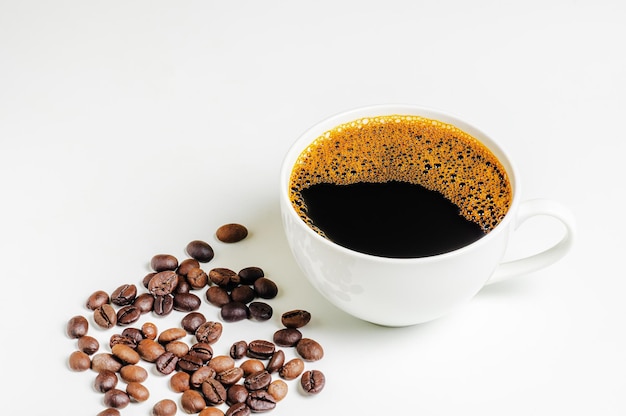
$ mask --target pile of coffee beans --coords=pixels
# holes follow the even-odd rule
[[[77,349],[69,355],[68,366],[73,371],[92,370],[96,373],[93,386],[96,391],[104,394],[103,403],[106,407],[97,416],[115,416],[133,402],[140,403],[150,399],[150,392],[144,384],[150,374],[145,365],[153,365],[157,372],[168,377],[171,391],[181,394],[179,404],[167,398],[156,401],[152,408],[153,416],[174,416],[180,407],[188,414],[240,416],[272,410],[287,394],[290,380],[298,380],[303,394],[318,394],[325,386],[325,376],[320,370],[306,368],[305,362],[314,362],[323,358],[324,350],[317,341],[304,337],[300,329],[309,323],[312,314],[299,308],[281,314],[282,328],[275,331],[271,339],[238,340],[228,350],[218,354],[214,349],[224,330],[224,325],[246,319],[260,322],[269,320],[273,315],[273,308],[266,301],[278,296],[278,286],[257,266],[247,267],[237,272],[227,268],[212,268],[206,273],[200,264],[213,260],[214,250],[206,241],[194,240],[185,247],[189,257],[181,262],[171,254],[156,254],[150,261],[151,271],[142,279],[143,292],[133,283],[122,284],[109,293],[103,290],[94,291],[86,300],[85,306],[92,314],[93,322],[101,329],[120,328],[109,339],[107,352],[102,352],[99,340],[88,334],[89,320],[84,315],[77,315],[68,320],[66,334],[77,342]],[[136,327],[132,326],[145,314],[162,317],[174,311],[184,313],[178,326],[159,330],[154,322],[146,322]],[[217,229],[216,236],[221,242],[234,243],[247,238],[248,230],[240,224],[227,224]],[[204,297],[209,304],[219,309],[220,320],[210,320],[199,310],[203,302],[196,290],[205,290]],[[284,348],[292,348],[294,358],[287,360]],[[120,380],[126,385],[120,388]]]

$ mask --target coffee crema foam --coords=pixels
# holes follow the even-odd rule
[[[395,181],[412,183],[440,193],[458,207],[463,217],[479,225],[485,233],[490,231],[504,218],[512,199],[512,190],[504,168],[492,152],[475,138],[454,126],[435,120],[413,115],[388,115],[362,118],[338,126],[316,138],[299,156],[292,170],[290,181],[290,200],[298,215],[313,229],[321,235],[326,236],[307,216],[307,208],[301,193],[303,189],[322,183],[345,185],[362,182],[377,183]]]

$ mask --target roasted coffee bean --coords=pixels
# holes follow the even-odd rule
[[[216,232],[216,237],[221,241],[227,243],[233,243],[238,242],[246,238],[248,234],[248,231],[246,227],[240,224],[234,223],[226,224],[219,227]]]
[[[257,390],[250,393],[246,401],[246,403],[252,412],[263,412],[271,410],[275,408],[276,402],[274,398],[267,391],[263,390]]]
[[[173,353],[166,351],[157,358],[155,362],[156,369],[161,373],[166,375],[171,373],[175,370],[177,365],[178,359]]]
[[[140,342],[137,346],[136,350],[142,359],[148,362],[155,362],[160,356],[166,352],[165,348],[155,340],[147,338]]]
[[[94,383],[94,388],[99,392],[103,393],[116,387],[118,383],[118,379],[117,374],[109,370],[104,370],[99,372],[96,377]]]
[[[272,381],[270,385],[268,386],[267,391],[277,402],[281,401],[287,395],[288,391],[288,385],[282,380],[278,379],[273,381]]]
[[[165,344],[166,351],[172,352],[175,355],[180,358],[188,354],[189,352],[189,347],[184,341],[176,340],[177,341],[172,341]]]
[[[271,384],[272,378],[270,372],[263,370],[265,371],[258,372],[250,375],[246,377],[244,381],[244,385],[248,391],[253,391],[258,390],[265,389]]]
[[[181,327],[187,332],[194,335],[196,331],[199,326],[206,322],[206,317],[202,313],[198,312],[190,312],[183,317],[181,321]]]
[[[152,409],[152,416],[175,416],[177,412],[177,405],[173,400],[169,399],[162,399],[155,404]]]
[[[187,335],[187,332],[182,328],[175,327],[171,328],[165,330],[158,336],[157,341],[162,344],[165,344],[172,341],[181,339]]]
[[[230,293],[232,301],[239,302],[246,304],[250,303],[255,298],[256,294],[253,289],[249,286],[245,285],[241,285],[236,287]]]
[[[104,404],[109,407],[117,409],[121,409],[126,407],[130,403],[130,399],[127,393],[119,389],[113,388],[104,393]]]
[[[185,312],[189,312],[193,311],[198,310],[201,304],[201,299],[196,295],[192,293],[176,293],[173,297],[173,306],[174,310]]]
[[[111,294],[111,302],[116,305],[121,306],[129,305],[135,300],[137,293],[137,287],[133,284],[124,284],[115,289]]]
[[[148,288],[149,292],[156,296],[162,296],[172,294],[178,283],[178,275],[174,271],[170,270],[166,270],[158,273],[151,278],[148,284]]]
[[[181,293],[190,293],[192,289],[192,287],[185,276],[179,274],[178,276],[178,280],[175,288],[172,294]]]
[[[248,343],[247,355],[251,358],[264,359],[268,359],[274,354],[275,350],[275,344],[269,341],[263,340],[255,340]]]
[[[192,414],[194,413],[198,413],[207,406],[204,398],[201,393],[195,390],[190,389],[183,392],[181,399],[181,406],[185,412]]]
[[[206,294],[206,299],[212,304],[217,307],[221,307],[231,301],[229,293],[223,288],[218,286],[212,286],[207,289]]]
[[[296,344],[296,350],[303,359],[307,361],[315,361],[319,360],[323,358],[324,352],[322,346],[317,342],[311,339],[307,338],[303,338]]]
[[[113,355],[115,357],[123,363],[128,364],[136,364],[140,361],[141,357],[140,357],[139,353],[132,348],[126,345],[122,344],[116,344],[111,347],[111,352]]]
[[[239,366],[244,370],[244,375],[247,376],[254,373],[262,371],[265,369],[265,364],[261,361],[257,359],[249,359],[245,361]]]
[[[310,322],[311,316],[309,312],[299,309],[294,310],[283,313],[281,317],[281,321],[284,326],[288,328],[299,328],[304,326]]]
[[[298,329],[294,328],[284,328],[275,332],[273,338],[274,344],[285,347],[292,347],[296,345],[302,338],[302,333]]]
[[[115,373],[119,371],[123,365],[119,360],[109,353],[98,353],[93,356],[91,360],[91,369],[97,373],[105,370],[109,370]]]
[[[203,360],[197,356],[188,354],[187,354],[179,358],[177,365],[178,365],[178,369],[184,371],[188,373],[192,373],[196,371],[204,365]]]
[[[87,355],[91,355],[97,352],[99,348],[99,343],[96,338],[92,337],[88,335],[84,335],[78,339],[77,344],[79,350],[87,354]]]
[[[129,364],[122,367],[119,371],[120,376],[126,383],[133,382],[143,382],[148,378],[148,373],[146,369],[138,365]]]
[[[80,315],[76,315],[68,321],[66,330],[67,334],[70,338],[77,339],[83,336],[83,335],[87,335],[87,331],[89,330],[89,322],[85,317]]]
[[[303,360],[299,358],[293,358],[284,364],[284,365],[279,371],[279,376],[287,380],[292,380],[300,376],[304,370],[305,365]]]
[[[215,378],[219,381],[225,386],[230,386],[235,384],[243,377],[244,373],[242,369],[238,367],[232,367],[216,374]]]
[[[129,325],[137,321],[141,316],[141,311],[136,307],[131,304],[124,306],[118,310],[117,315],[117,325],[122,326]]]
[[[137,342],[134,338],[128,337],[121,334],[113,334],[110,338],[109,343],[109,347],[113,347],[114,345],[121,344],[126,345],[134,349],[136,348],[138,343]]]
[[[98,413],[96,416],[120,416],[121,414],[119,411],[119,410],[111,408],[107,408]]]
[[[152,311],[154,303],[154,296],[149,293],[142,293],[137,296],[133,302],[133,305],[138,308],[141,314],[144,314]]]
[[[205,271],[198,267],[199,268],[194,268],[189,271],[186,277],[187,281],[193,289],[201,289],[208,284],[209,278]]]
[[[156,272],[169,271],[175,271],[178,267],[178,261],[176,257],[172,255],[166,254],[157,254],[152,257],[150,264],[152,269]]]
[[[271,299],[276,297],[278,292],[277,285],[271,280],[265,277],[261,277],[254,282],[253,286],[256,293],[260,298],[267,299]]]
[[[155,272],[149,272],[151,273],[146,274],[142,280],[142,284],[146,289],[149,287],[149,283],[153,276],[154,277],[157,273]]]
[[[94,321],[99,327],[107,329],[112,327],[117,324],[117,314],[114,308],[109,304],[104,304],[94,310]]]
[[[190,381],[190,375],[183,371],[179,371],[172,375],[169,380],[170,388],[175,392],[181,393],[191,388]]]
[[[147,322],[142,325],[141,329],[142,335],[143,333],[144,338],[151,339],[153,340],[156,339],[158,333],[158,329],[154,323],[150,322]]]
[[[264,277],[264,271],[260,267],[252,266],[241,269],[238,273],[240,277],[240,281],[242,284],[251,285],[255,282],[254,281],[261,277]]]
[[[248,306],[244,303],[232,301],[222,306],[220,312],[222,320],[226,322],[234,322],[243,320],[249,318],[249,313]]]
[[[126,392],[130,399],[135,402],[142,402],[147,401],[150,395],[149,391],[144,385],[138,382],[129,382],[126,387]]]
[[[301,377],[301,385],[303,389],[306,393],[312,394],[316,394],[320,392],[324,388],[325,384],[325,376],[321,371],[317,370],[310,370],[304,372]]]
[[[84,371],[88,370],[91,366],[91,361],[89,355],[81,351],[75,351],[70,354],[68,362],[70,369],[74,371]]]
[[[138,344],[144,337],[143,333],[139,329],[135,328],[125,328],[122,332],[122,336],[127,337],[132,339]]]
[[[251,414],[251,410],[245,402],[239,402],[241,403],[236,403],[230,406],[227,410],[224,416],[248,416]]]
[[[240,384],[236,384],[231,386],[227,389],[227,401],[226,399],[227,404],[232,405],[236,403],[244,403],[247,398],[249,392],[244,385]]]
[[[285,355],[283,351],[281,350],[276,350],[268,362],[266,369],[269,373],[272,373],[278,371],[284,365],[285,361]]]
[[[220,322],[212,321],[207,321],[198,327],[195,333],[195,336],[198,342],[212,344],[218,341],[222,334],[223,327]]]
[[[247,345],[246,341],[241,340],[234,343],[232,345],[229,352],[230,356],[234,359],[239,359],[245,356],[246,354],[247,349]]]
[[[227,392],[224,386],[217,380],[213,378],[209,378],[203,382],[201,386],[201,390],[207,402],[212,405],[217,405],[221,404],[225,402],[227,397]]]
[[[89,297],[86,302],[86,307],[92,311],[96,309],[104,304],[109,304],[110,300],[108,293],[102,290],[98,290],[93,293]]]
[[[257,301],[255,302],[251,302],[248,306],[250,313],[250,318],[259,321],[264,321],[268,320],[272,317],[273,313],[273,309],[268,303],[262,302]]]
[[[190,349],[189,354],[200,358],[203,363],[207,363],[212,359],[213,355],[213,350],[211,345],[207,343],[201,342],[192,345]]]
[[[174,303],[173,296],[169,294],[167,295],[155,295],[154,297],[153,312],[159,316],[163,316],[167,315],[172,312]]]
[[[191,374],[190,379],[190,383],[192,387],[199,388],[203,382],[210,378],[214,378],[216,374],[214,370],[207,366],[202,366]]]
[[[217,374],[235,367],[235,361],[229,356],[223,355],[214,356],[209,362],[208,366],[215,370],[216,374]]]
[[[240,279],[237,273],[230,269],[221,267],[223,268],[214,268],[209,271],[208,276],[211,281],[215,284],[223,288],[240,283]]]
[[[188,272],[192,269],[201,267],[199,263],[196,259],[190,258],[183,260],[179,265],[178,269],[176,270],[177,274],[184,276],[187,276]]]
[[[197,261],[202,263],[206,263],[213,259],[214,255],[214,251],[212,247],[206,242],[201,240],[193,240],[187,244],[186,249],[187,254]]]

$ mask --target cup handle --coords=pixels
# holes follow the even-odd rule
[[[565,227],[565,233],[559,242],[544,251],[531,255],[527,257],[506,262],[500,264],[486,284],[492,284],[516,276],[529,273],[546,267],[554,263],[563,257],[570,249],[574,240],[575,228],[575,221],[573,213],[567,208],[561,204],[555,201],[544,199],[534,199],[523,202],[519,208],[516,219],[516,228],[518,227],[528,219],[535,216],[544,215],[552,217],[560,221]]]

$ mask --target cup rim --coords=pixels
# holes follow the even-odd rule
[[[513,215],[520,200],[520,190],[519,176],[516,168],[505,149],[487,133],[470,122],[466,118],[450,112],[426,106],[411,104],[397,104],[391,103],[356,107],[327,117],[312,125],[297,137],[284,156],[280,172],[280,196],[283,215],[289,215],[299,226],[304,227],[309,235],[321,244],[345,254],[357,258],[386,263],[420,264],[439,261],[462,255],[469,251],[478,249],[502,233],[513,219]],[[289,196],[289,182],[294,163],[303,150],[314,140],[324,133],[341,124],[362,118],[395,114],[400,115],[417,115],[443,122],[454,126],[469,134],[488,148],[504,166],[513,194],[510,207],[501,222],[483,237],[467,245],[451,251],[430,256],[406,258],[378,256],[357,251],[340,245],[320,235],[305,223],[297,214],[291,203]]]

